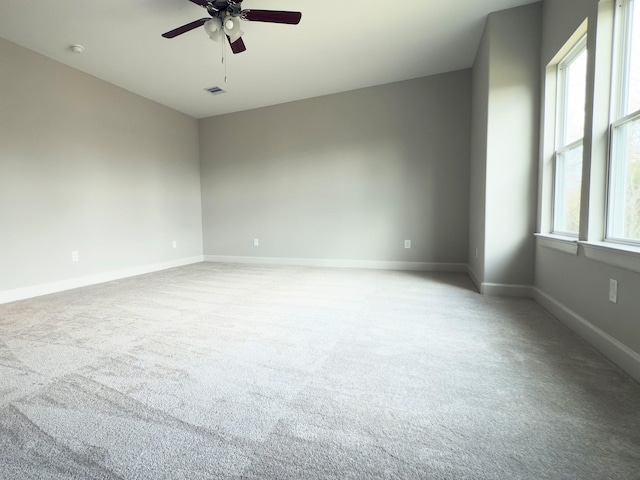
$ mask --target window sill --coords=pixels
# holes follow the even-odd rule
[[[620,268],[640,273],[640,247],[636,247],[628,245],[616,244],[608,242],[592,242],[580,241],[579,243],[583,248],[586,257],[592,260],[598,261]]]
[[[578,239],[576,238],[550,234],[535,233],[535,235],[540,246],[563,252],[574,256],[578,254]]]

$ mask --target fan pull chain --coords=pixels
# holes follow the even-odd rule
[[[226,43],[225,40],[227,39],[223,37],[221,43],[222,53],[222,57],[221,61],[224,67],[224,83],[227,83],[227,70],[226,53],[226,49],[225,47]]]

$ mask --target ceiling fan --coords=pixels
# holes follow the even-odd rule
[[[241,0],[188,0],[206,9],[211,18],[202,18],[189,23],[162,34],[163,38],[173,38],[204,25],[206,31],[213,40],[224,32],[234,54],[240,53],[247,50],[241,37],[243,33],[240,29],[240,20],[260,22],[279,23],[295,25],[299,23],[302,16],[301,12],[266,10],[241,9]]]

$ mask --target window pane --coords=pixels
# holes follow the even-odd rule
[[[586,80],[587,52],[584,48],[566,67],[565,71],[566,105],[564,135],[563,143],[559,146],[565,146],[583,137],[584,133],[586,90]]]
[[[640,9],[640,5],[636,2],[631,2],[632,14],[631,35],[629,61],[630,61],[629,70],[629,78],[627,104],[625,114],[627,114],[640,110]]]
[[[571,149],[557,153],[556,160],[556,177],[555,200],[554,231],[558,233],[563,233],[578,234],[580,215],[580,203],[582,171],[582,155],[583,149],[581,144]]]
[[[610,188],[609,237],[617,239],[640,241],[640,117],[632,122],[628,122],[615,128],[613,134],[613,148],[611,184]]]

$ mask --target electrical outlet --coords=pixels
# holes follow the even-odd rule
[[[254,247],[258,247],[259,245],[259,238],[258,240],[257,238],[253,240],[253,243]]]
[[[405,240],[404,243],[404,248],[406,249],[410,249],[411,247],[411,240]]]
[[[72,261],[74,262],[78,262],[79,260],[79,255],[78,251],[72,251]]]
[[[609,301],[613,303],[617,303],[618,283],[618,281],[614,279],[610,279],[610,280]]]
[[[172,245],[175,250],[177,247],[177,241],[175,240],[173,240]]]

